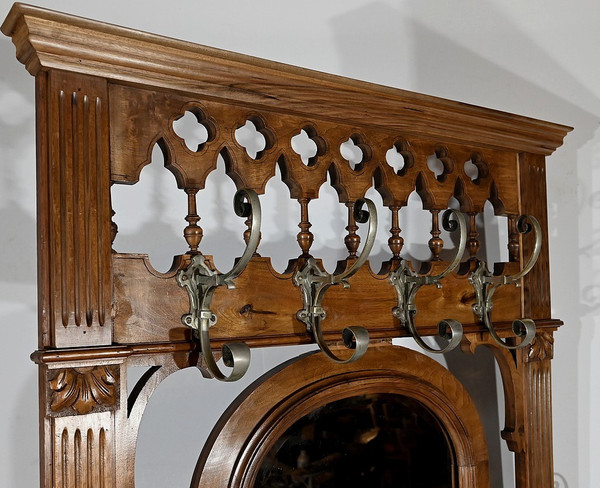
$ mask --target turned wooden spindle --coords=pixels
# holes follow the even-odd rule
[[[188,213],[185,219],[188,223],[184,230],[184,236],[190,248],[187,254],[199,254],[198,248],[203,236],[203,231],[201,227],[197,225],[200,218],[197,213],[196,204],[196,195],[199,189],[189,188],[184,190],[188,196]]]
[[[399,226],[399,214],[400,206],[391,206],[390,209],[392,213],[392,219],[391,226],[390,230],[391,236],[388,240],[388,245],[393,255],[393,260],[398,261],[400,260],[400,256],[404,243],[404,239],[400,235],[401,230]]]
[[[300,223],[298,225],[300,231],[297,235],[297,241],[302,251],[301,258],[307,258],[311,257],[309,252],[314,240],[314,235],[309,230],[312,225],[308,219],[308,205],[311,199],[307,198],[302,198],[297,201],[300,203],[301,213]]]
[[[439,210],[435,209],[430,211],[432,215],[432,228],[431,232],[432,238],[428,241],[428,245],[432,253],[432,261],[440,261],[440,254],[443,248],[444,242],[440,237],[441,233],[439,226]]]
[[[476,225],[476,212],[468,212],[469,220],[469,231],[468,235],[467,248],[469,252],[470,257],[469,259],[473,261],[477,261],[477,254],[480,248],[481,244],[478,238],[478,233]]]
[[[517,230],[516,221],[517,223],[517,217],[513,215],[509,215],[508,218],[508,240],[509,262],[519,262],[520,247],[519,236]]]
[[[348,224],[345,228],[348,232],[344,239],[344,242],[348,250],[349,254],[348,259],[357,259],[357,251],[361,241],[360,236],[356,232],[358,229],[354,216],[355,202],[347,202],[346,206],[348,210]]]

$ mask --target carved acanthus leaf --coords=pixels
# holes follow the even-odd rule
[[[50,409],[54,412],[59,412],[65,409],[71,408],[79,414],[86,414],[98,407],[108,407],[116,405],[116,382],[118,374],[118,368],[109,366],[97,366],[86,368],[75,368],[61,369],[58,373],[50,382],[50,388],[52,392]]]
[[[537,333],[529,347],[527,358],[528,361],[539,361],[553,358],[553,350],[554,338],[552,332],[542,331]]]

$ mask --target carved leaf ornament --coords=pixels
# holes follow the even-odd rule
[[[551,332],[539,332],[531,343],[528,354],[528,361],[539,361],[553,358],[553,354],[554,338]]]
[[[107,366],[98,366],[96,367],[62,369],[55,378],[50,381],[50,387],[52,391],[51,410],[55,413],[71,407],[79,414],[86,414],[91,412],[95,407],[115,405],[116,401],[116,372]]]

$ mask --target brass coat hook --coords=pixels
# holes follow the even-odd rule
[[[493,306],[493,296],[498,287],[508,284],[513,284],[518,287],[521,279],[533,268],[540,254],[542,242],[542,234],[540,225],[537,219],[530,215],[522,215],[517,222],[517,230],[522,234],[526,234],[534,230],[535,240],[533,252],[520,272],[507,276],[495,276],[489,272],[485,263],[480,261],[476,270],[471,273],[469,280],[476,290],[476,302],[473,306],[474,312],[485,325],[494,341],[501,346],[508,349],[517,349],[528,345],[535,336],[536,328],[533,320],[524,318],[513,321],[512,330],[517,337],[522,337],[522,341],[515,345],[511,344],[499,337],[491,321],[491,314]]]
[[[417,331],[414,320],[417,310],[415,304],[415,297],[420,288],[425,285],[434,285],[438,288],[442,287],[440,281],[458,267],[465,250],[467,239],[466,222],[463,214],[449,208],[443,213],[442,226],[446,231],[453,232],[458,229],[460,233],[459,244],[453,259],[449,265],[440,273],[434,276],[424,275],[419,275],[413,271],[407,260],[402,260],[400,266],[390,274],[390,282],[395,287],[398,298],[398,306],[393,309],[393,315],[399,319],[403,326],[407,328],[415,341],[426,351],[434,353],[445,353],[456,347],[462,339],[463,331],[461,323],[453,319],[445,319],[438,323],[438,334],[449,341],[446,346],[439,349],[434,348],[425,343]],[[456,220],[451,220],[451,216],[455,216]]]
[[[342,337],[345,347],[355,350],[348,359],[339,358],[327,345],[322,335],[321,322],[326,318],[326,312],[322,306],[322,300],[327,289],[334,285],[342,285],[345,289],[350,286],[347,279],[354,275],[367,260],[374,244],[377,227],[377,213],[374,203],[369,199],[365,198],[357,201],[354,208],[354,217],[357,223],[369,223],[368,232],[364,246],[360,255],[349,268],[338,274],[330,274],[322,270],[313,258],[309,258],[301,269],[296,272],[293,278],[294,284],[302,289],[304,308],[298,311],[297,318],[306,325],[308,332],[312,334],[316,342],[327,357],[337,363],[350,363],[363,356],[369,346],[369,334],[366,328],[359,326],[350,326],[345,328],[342,333]],[[366,211],[361,209],[365,203],[367,207]]]
[[[209,268],[203,255],[198,254],[193,257],[189,266],[177,274],[177,283],[188,291],[190,302],[190,313],[182,316],[182,322],[193,330],[196,338],[200,340],[201,350],[207,367],[213,377],[221,381],[235,381],[241,378],[247,372],[250,361],[250,348],[244,343],[230,343],[222,345],[222,356],[224,364],[232,369],[229,375],[223,374],[217,365],[212,353],[209,330],[217,321],[217,317],[210,309],[211,301],[215,290],[222,285],[230,289],[236,288],[233,280],[243,272],[256,250],[260,239],[261,209],[257,194],[252,190],[238,190],[234,197],[234,209],[237,215],[244,218],[251,217],[250,235],[243,254],[235,263],[233,267],[229,272],[222,274]]]

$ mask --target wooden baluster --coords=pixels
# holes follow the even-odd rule
[[[355,202],[349,202],[345,204],[348,209],[348,224],[345,228],[348,232],[344,239],[344,242],[348,250],[349,254],[348,260],[349,259],[353,260],[357,258],[357,251],[361,241],[360,236],[356,232],[358,229],[354,216],[354,212]]]
[[[401,230],[399,226],[399,214],[400,206],[389,206],[392,213],[392,221],[390,230],[391,236],[388,240],[388,245],[393,255],[393,260],[398,261],[400,260],[400,254],[403,248],[404,240],[400,235]]]
[[[519,260],[520,248],[519,235],[516,227],[517,217],[513,215],[509,215],[508,218],[508,240],[509,262],[518,262]]]
[[[190,248],[189,254],[199,254],[198,248],[203,236],[203,231],[201,227],[197,225],[200,218],[197,213],[196,204],[196,195],[199,189],[188,188],[184,190],[188,196],[188,213],[185,219],[189,225],[184,228],[184,236]]]
[[[432,238],[428,241],[428,245],[432,253],[432,257],[431,261],[440,261],[440,254],[443,248],[444,242],[440,237],[441,232],[439,226],[439,210],[431,210],[432,218],[432,228],[431,232]]]
[[[478,239],[478,233],[476,225],[476,212],[468,212],[469,220],[469,231],[467,244],[467,248],[469,252],[470,256],[470,260],[475,261],[477,260],[477,254],[480,248],[480,242]]]
[[[301,258],[307,258],[311,257],[310,252],[310,248],[314,240],[314,236],[309,230],[312,225],[308,219],[308,205],[311,199],[307,198],[302,198],[298,200],[301,207],[301,219],[298,225],[300,231],[297,235],[297,241],[302,251]]]

